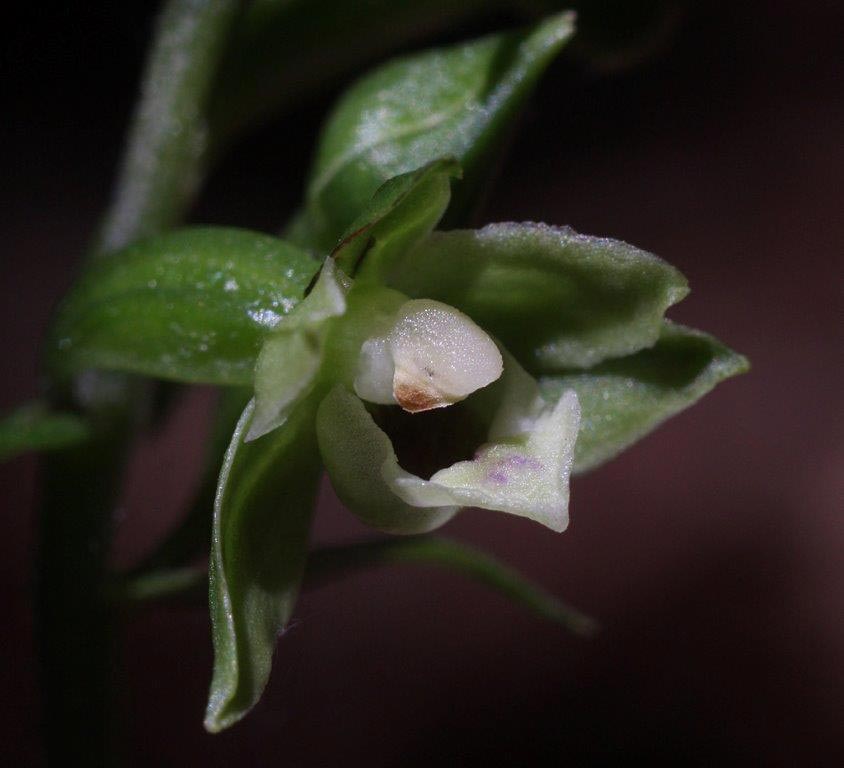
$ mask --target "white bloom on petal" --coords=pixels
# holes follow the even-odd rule
[[[503,365],[501,354],[492,339],[466,315],[454,308],[437,301],[420,299],[408,301],[400,307],[394,322],[387,335],[367,339],[362,346],[354,388],[361,399],[380,404],[397,404],[407,411],[413,413],[449,406],[497,380],[501,376]]]

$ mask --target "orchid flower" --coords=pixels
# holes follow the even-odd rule
[[[254,414],[245,440],[253,440],[282,425],[299,402],[320,392],[316,423],[321,456],[338,496],[365,524],[390,533],[426,533],[451,519],[461,507],[470,506],[505,512],[535,520],[558,532],[565,529],[568,519],[568,484],[579,420],[578,396],[570,389],[559,394],[553,402],[545,402],[534,379],[472,319],[454,307],[432,299],[412,299],[392,289],[363,286],[359,291],[329,256],[311,293],[277,325],[257,360]],[[468,418],[484,440],[460,461],[436,455],[438,447],[446,447],[448,433],[464,429]],[[390,435],[390,423],[401,429],[401,440],[419,465],[419,445],[429,446],[434,455],[421,457],[426,465],[437,469],[420,475],[403,466]],[[436,409],[451,409],[459,403],[466,403],[456,420],[427,418],[423,415]]]

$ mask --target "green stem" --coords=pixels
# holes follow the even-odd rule
[[[208,602],[208,572],[206,567],[192,566],[165,568],[127,577],[124,581],[112,583],[109,592],[109,599],[116,604],[130,604],[154,601],[166,601],[172,599],[178,602],[206,607]]]
[[[171,0],[164,7],[157,24],[154,43],[146,65],[140,98],[134,115],[110,210],[101,229],[96,250],[107,253],[123,247],[134,241],[166,229],[179,222],[194,198],[203,175],[208,139],[206,109],[215,75],[240,4],[237,0]]]
[[[310,553],[304,583],[306,588],[317,587],[345,577],[351,572],[379,566],[402,564],[419,564],[447,568],[475,580],[512,600],[536,615],[558,624],[579,635],[589,635],[597,631],[597,624],[590,618],[533,583],[517,571],[480,550],[446,538],[424,536],[410,538],[386,539],[318,549]],[[178,568],[155,571],[132,578],[115,588],[112,597],[116,602],[129,603],[165,599],[204,605],[207,601],[207,572],[202,568]]]
[[[558,624],[579,635],[590,635],[596,631],[597,625],[592,619],[566,604],[529,580],[513,568],[480,550],[446,538],[423,536],[417,537],[379,540],[316,550],[310,555],[306,575],[306,583],[313,586],[329,581],[351,570],[394,564],[416,564],[433,565],[453,570],[478,582],[507,597],[537,615]]]
[[[128,445],[121,439],[126,426],[121,417],[125,412],[98,419],[93,438],[80,448],[48,454],[43,467],[44,476],[37,569],[37,625],[48,764],[59,763],[66,757],[78,757],[80,764],[107,765],[110,750],[112,701],[109,681],[112,663],[111,614],[102,594],[111,525],[110,512],[118,487]]]
[[[52,402],[84,412],[94,428],[90,440],[77,449],[53,453],[44,464],[44,494],[40,510],[40,544],[37,568],[37,627],[45,711],[46,749],[49,764],[111,765],[110,684],[112,616],[103,585],[115,502],[139,412],[149,400],[148,388],[127,377],[91,371],[73,382],[52,382]],[[235,0],[169,0],[161,14],[145,71],[141,97],[130,131],[120,177],[92,257],[103,257],[135,240],[172,225],[182,216],[195,192],[195,182],[200,177],[207,97],[228,32],[240,4]]]

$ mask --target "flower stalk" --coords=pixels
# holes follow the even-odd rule
[[[148,396],[148,387],[117,373],[90,371],[67,381],[51,381],[51,398],[55,404],[83,411],[93,427],[91,438],[78,450],[61,451],[48,457],[43,468],[45,492],[40,504],[40,543],[37,565],[37,628],[44,706],[45,747],[49,764],[71,762],[83,765],[110,765],[117,762],[112,724],[112,613],[106,598],[106,560],[111,541],[112,519],[129,447]],[[205,105],[225,40],[240,5],[236,0],[214,0],[200,5],[189,0],[170,0],[164,7],[146,66],[142,94],[127,141],[123,166],[113,201],[89,258],[106,260],[114,250],[177,222],[194,195],[201,168]]]

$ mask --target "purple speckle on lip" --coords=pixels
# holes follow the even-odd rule
[[[502,463],[506,465],[507,467],[515,469],[523,469],[537,471],[541,470],[543,466],[541,462],[534,458],[521,455],[513,455],[504,460]]]
[[[543,464],[538,460],[532,457],[516,454],[502,459],[496,462],[489,470],[486,475],[486,479],[490,482],[500,485],[505,485],[510,481],[513,474],[520,472],[538,472],[543,469]]]

